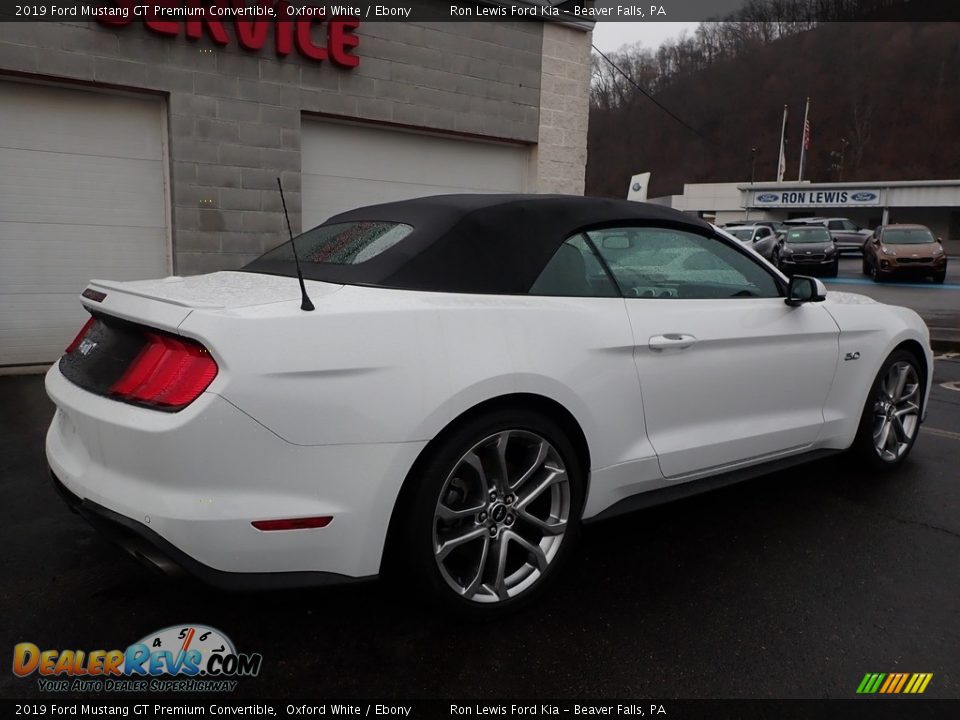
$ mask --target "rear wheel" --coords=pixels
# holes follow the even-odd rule
[[[921,406],[923,389],[922,382],[923,375],[919,362],[913,354],[904,350],[897,350],[888,357],[878,373],[863,410],[857,436],[852,449],[855,454],[873,468],[883,469],[897,466],[909,455],[919,431]]]
[[[405,514],[403,538],[407,565],[418,582],[441,604],[458,613],[480,618],[493,617],[527,604],[542,592],[568,557],[578,534],[583,497],[582,471],[570,441],[556,423],[538,413],[520,408],[499,411],[474,418],[448,436],[427,461]]]
[[[941,284],[945,282],[946,272],[944,271],[933,275],[932,278],[933,282],[937,284]]]

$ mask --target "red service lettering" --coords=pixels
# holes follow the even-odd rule
[[[350,69],[358,66],[361,59],[354,53],[361,41],[356,33],[361,21],[350,17],[325,18],[317,17],[293,20],[255,20],[243,19],[223,20],[203,15],[196,19],[181,21],[163,19],[163,15],[150,10],[145,14],[135,15],[134,8],[140,0],[109,0],[105,5],[127,10],[123,15],[97,15],[97,21],[104,26],[118,28],[129,26],[135,18],[142,18],[143,25],[152,32],[168,39],[182,35],[193,42],[206,36],[216,45],[226,47],[235,39],[240,47],[249,52],[259,52],[266,46],[268,36],[273,35],[275,53],[282,58],[296,50],[302,57],[319,62],[327,60],[340,67]],[[180,7],[178,0],[156,0],[155,5],[165,7]],[[214,0],[217,5],[232,4],[237,7],[247,5],[241,0]],[[282,1],[275,6],[278,18],[287,17],[284,7],[286,3]],[[227,29],[232,24],[232,35]]]

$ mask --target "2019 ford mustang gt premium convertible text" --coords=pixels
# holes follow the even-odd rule
[[[56,485],[70,504],[136,555],[162,568],[180,568],[222,587],[320,584],[372,577],[389,568],[452,607],[477,616],[505,611],[534,598],[569,556],[580,524],[849,448],[878,470],[902,463],[916,440],[930,384],[932,359],[926,327],[914,312],[850,294],[826,292],[819,281],[798,275],[789,281],[754,253],[695,218],[657,205],[567,196],[449,195],[378,205],[345,212],[271,251],[240,271],[132,282],[92,281],[80,297],[91,318],[45,381],[57,409],[45,445]],[[304,312],[294,249],[315,311]]]

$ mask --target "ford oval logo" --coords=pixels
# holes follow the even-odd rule
[[[777,202],[780,198],[779,194],[771,193],[763,193],[756,196],[756,201],[763,203]]]
[[[864,192],[858,192],[851,195],[851,199],[857,202],[864,202],[874,200],[878,197],[876,193],[863,191]]]

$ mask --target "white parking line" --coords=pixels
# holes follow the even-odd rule
[[[932,435],[960,441],[960,433],[927,426],[921,426],[922,431]]]
[[[951,381],[945,382],[940,384],[940,388],[941,387],[948,390],[956,391],[960,392],[960,381]]]

